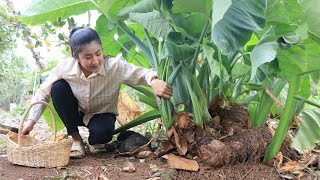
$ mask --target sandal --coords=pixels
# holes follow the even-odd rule
[[[72,146],[70,154],[70,158],[77,159],[79,159],[85,156],[85,150],[83,142],[79,141],[74,141],[72,145]]]
[[[105,152],[107,151],[105,144],[98,144],[92,145],[88,144],[88,146],[90,153],[95,154]]]

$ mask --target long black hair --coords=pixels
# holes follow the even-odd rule
[[[71,52],[74,57],[78,59],[79,57],[78,53],[79,54],[83,49],[83,46],[92,42],[93,41],[95,41],[101,45],[101,40],[99,36],[96,31],[91,28],[76,27],[71,30],[69,38],[70,40],[70,44]]]

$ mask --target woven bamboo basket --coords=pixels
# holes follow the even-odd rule
[[[69,162],[71,148],[72,144],[72,140],[68,139],[64,139],[56,142],[56,123],[51,106],[45,102],[40,102],[36,102],[30,105],[24,114],[23,118],[20,123],[19,133],[8,133],[6,137],[7,137],[7,154],[9,162],[14,164],[32,167],[57,167],[66,166]],[[42,104],[46,106],[50,109],[54,127],[54,141],[42,141],[28,135],[22,135],[21,132],[26,117],[30,110],[32,106],[38,104]]]

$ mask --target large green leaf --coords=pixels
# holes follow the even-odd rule
[[[99,8],[97,4],[92,0],[33,0],[31,4],[21,15],[21,20],[27,24],[34,25],[45,23],[47,21],[51,21],[51,22],[55,21],[59,18],[64,19],[73,15],[77,15],[82,14],[88,11],[89,10],[98,10]]]
[[[184,61],[189,59],[193,57],[194,54],[196,49],[190,46],[184,45],[178,45],[174,43],[169,41],[165,41],[162,52],[161,57],[161,59],[163,59],[167,57],[171,57],[175,59],[177,61]]]
[[[287,7],[290,5],[283,5],[287,2],[279,2],[279,0],[268,0],[267,3],[267,10],[265,15],[266,21],[266,28],[268,28],[271,26],[275,26],[274,30],[277,38],[278,37],[279,37],[291,35],[294,33],[294,23],[290,23],[290,20],[289,15],[291,11],[289,12],[290,9],[285,7]]]
[[[251,71],[251,79],[253,79],[256,74],[258,67],[265,63],[273,61],[275,59],[277,51],[277,46],[274,30],[272,26],[261,38],[260,40],[251,53],[250,52],[252,70]]]
[[[309,35],[313,39],[320,44],[320,7],[320,0],[299,0],[305,17],[308,25]]]
[[[161,1],[162,0],[143,0],[131,6],[129,6],[120,10],[117,16],[122,19],[126,19],[128,18],[130,13],[144,13],[151,12],[154,10],[160,11]]]
[[[165,39],[172,30],[170,23],[167,20],[163,15],[161,12],[154,10],[152,12],[142,13],[130,13],[130,15],[129,15],[131,20],[138,23],[148,30],[149,31],[158,39],[162,38]]]
[[[293,46],[288,49],[279,49],[278,54],[278,59],[280,68],[285,75],[289,77],[293,76],[291,75],[297,75],[306,72],[320,70],[320,65],[319,61],[320,53],[320,48],[318,44],[311,40],[307,40],[302,43],[301,42],[301,46]],[[317,74],[319,74],[320,72],[318,71]]]
[[[160,112],[157,110],[152,110],[148,112],[147,112],[140,116],[135,119],[134,119],[126,124],[120,127],[115,130],[114,134],[116,134],[131,128],[136,126],[147,122],[157,118],[161,117]]]
[[[50,112],[49,108],[45,108],[44,112],[43,112],[42,116],[45,120],[46,122],[52,130],[54,130],[52,117],[51,114],[51,110]],[[54,112],[53,112],[56,123],[57,132],[58,132],[64,128],[65,127],[64,124],[58,114],[54,108],[53,108]],[[52,101],[50,101],[49,104],[51,107],[54,107]]]
[[[298,131],[298,132],[292,142],[291,146],[301,152],[304,150],[312,150],[315,146],[316,148],[316,144],[320,142],[320,130],[319,132],[320,126],[320,115],[319,111],[315,110],[306,110],[302,113],[303,117],[303,121],[304,120]]]
[[[191,12],[192,13],[196,12],[209,13],[212,7],[212,0],[175,0],[172,8],[172,12],[175,13]]]
[[[241,49],[251,37],[252,33],[257,30],[261,30],[265,24],[264,13],[266,9],[266,0],[232,0],[232,4],[228,0],[226,4],[224,0],[216,0],[213,2],[212,25],[212,32],[211,37],[214,42],[222,51],[222,53],[228,55],[232,53]]]
[[[111,56],[115,56],[120,53],[119,52],[121,48],[121,47],[116,41],[114,38],[114,36],[117,32],[117,28],[115,27],[111,30],[109,30],[108,25],[108,21],[105,15],[103,13],[98,19],[96,22],[96,26],[95,29],[99,35],[101,39],[102,43],[103,50],[104,54],[111,55]]]
[[[172,18],[174,22],[175,28],[176,31],[180,32],[185,35],[190,35],[195,38],[198,40],[204,27],[209,20],[209,16],[203,13],[194,13],[190,14],[182,13],[177,13],[179,14],[174,14],[173,13]]]
[[[98,0],[101,11],[103,12],[108,19],[114,21],[118,19],[117,16],[120,10],[124,9],[126,7],[130,6],[134,4],[134,1],[122,0]],[[135,1],[137,2],[139,0]]]
[[[208,62],[211,72],[211,77],[214,77],[215,75],[222,79],[224,81],[228,81],[229,77],[228,73],[225,67],[223,65],[222,68],[222,72],[220,75],[220,63],[217,61],[213,59],[214,50],[213,48],[206,45],[201,46],[203,47],[204,54],[205,58],[209,61]],[[222,78],[221,76],[222,73]]]

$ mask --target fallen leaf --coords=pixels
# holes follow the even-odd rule
[[[166,140],[164,142],[163,140],[160,144],[160,147],[156,150],[155,155],[156,153],[157,157],[159,157],[163,155],[168,153],[170,151],[174,149],[174,146],[169,142],[171,141]]]
[[[304,168],[304,166],[303,166],[299,163],[295,161],[288,161],[290,162],[286,162],[284,166],[279,169],[285,172],[290,172],[294,171],[303,170]]]
[[[129,173],[135,172],[135,168],[133,164],[134,163],[132,163],[128,161],[122,169],[123,172],[131,172]]]
[[[166,135],[169,139],[174,133],[174,126],[170,126],[172,127],[166,132]]]
[[[109,180],[104,174],[100,174],[96,176],[96,180]]]
[[[148,158],[153,158],[157,157],[156,154],[151,151],[142,151],[138,153],[137,158],[143,159]]]
[[[157,165],[153,164],[149,164],[150,170],[151,168],[152,173],[155,173],[159,171],[159,167],[158,169]]]
[[[179,169],[191,171],[197,171],[199,170],[199,166],[197,162],[195,160],[191,160],[181,157],[175,155],[171,153],[169,154],[167,154],[168,159],[167,161],[170,167],[175,169]]]
[[[279,170],[281,166],[283,161],[283,156],[281,152],[279,152],[276,157],[277,163],[276,165]]]
[[[188,127],[190,120],[190,114],[192,113],[186,112],[182,112],[180,113],[176,113],[174,118],[175,120],[175,126],[180,129],[184,129],[184,128]]]
[[[140,107],[134,100],[132,100],[128,94],[124,92],[120,92],[119,94],[118,103],[118,109],[119,115],[117,116],[117,120],[119,123],[119,124],[123,125],[138,117],[144,113],[145,111],[142,109]]]
[[[173,126],[174,137],[177,149],[177,151],[179,154],[180,155],[185,155],[187,153],[188,149],[187,142],[185,141],[181,141],[180,136],[177,132]]]
[[[65,134],[61,135],[57,135],[56,137],[56,141],[60,141],[68,138],[69,137]],[[54,142],[54,136],[52,136],[49,141],[52,142]]]

